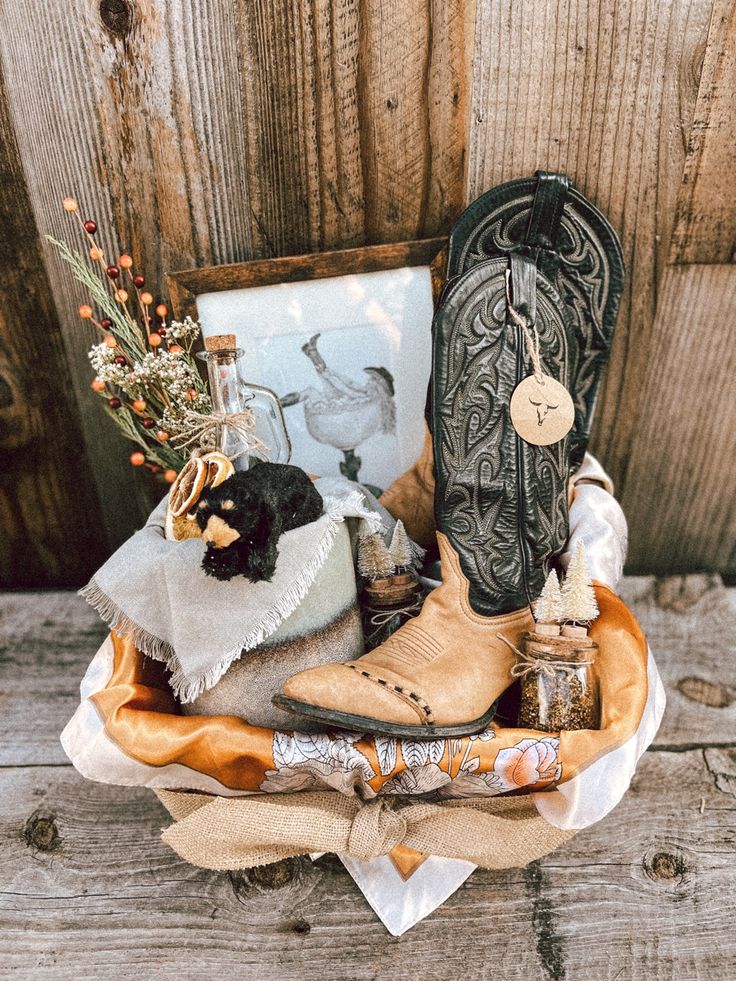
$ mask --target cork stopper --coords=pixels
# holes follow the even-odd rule
[[[553,637],[542,634],[536,629],[523,636],[527,651],[533,651],[534,656],[551,659],[573,660],[583,656],[589,657],[593,651],[597,650],[598,645],[588,636],[577,639],[562,635]]]
[[[204,340],[204,346],[206,351],[213,352],[224,350],[232,350],[236,348],[236,338],[234,334],[219,334],[206,337]]]
[[[586,638],[589,635],[586,627],[582,626],[570,625],[566,624],[562,626],[561,632],[563,637],[578,639]]]
[[[536,623],[535,632],[540,635],[545,636],[552,637],[560,635],[560,627],[558,624]]]

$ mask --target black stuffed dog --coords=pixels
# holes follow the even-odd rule
[[[197,520],[207,547],[202,565],[205,572],[218,580],[228,580],[237,575],[245,575],[251,582],[270,581],[275,570],[278,554],[277,543],[282,533],[309,523],[321,517],[323,504],[321,496],[305,472],[299,468],[290,465],[259,462],[246,471],[235,473],[218,486],[204,491],[196,509]]]

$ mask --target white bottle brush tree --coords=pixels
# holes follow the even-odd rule
[[[537,623],[548,624],[559,623],[563,618],[562,611],[563,607],[561,587],[556,571],[551,570],[546,580],[539,598],[534,605],[534,616]]]
[[[577,545],[569,564],[566,576],[562,588],[562,620],[569,624],[586,628],[598,615],[599,611],[591,581],[589,576],[584,544],[581,540]]]
[[[391,576],[394,572],[394,561],[380,533],[372,533],[359,538],[358,551],[358,570],[363,577],[371,582]]]
[[[397,572],[406,572],[413,566],[415,559],[412,543],[401,520],[397,520],[393,532],[389,547],[389,554]]]

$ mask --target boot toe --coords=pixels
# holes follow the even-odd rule
[[[325,665],[305,670],[291,677],[283,684],[283,695],[300,703],[326,711],[362,717],[368,722],[375,720],[406,725],[416,725],[424,721],[419,707],[397,690],[397,686],[383,684],[362,672],[358,663],[355,670],[348,663]]]

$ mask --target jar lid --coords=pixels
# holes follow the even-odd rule
[[[408,583],[403,575],[397,575],[368,584],[363,591],[366,600],[371,606],[384,607],[390,607],[402,605],[414,599],[420,588],[417,580],[412,578]]]

